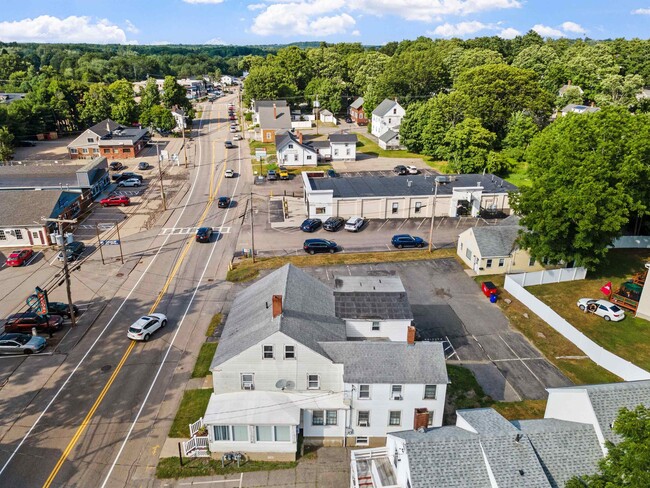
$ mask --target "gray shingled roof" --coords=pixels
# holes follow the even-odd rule
[[[395,100],[385,99],[373,110],[372,115],[376,115],[382,117],[388,113],[397,103]]]
[[[46,225],[41,221],[41,217],[58,217],[69,203],[79,197],[79,193],[67,192],[56,189],[39,191],[29,190],[8,190],[0,191],[0,214],[2,217],[2,225],[6,227],[15,227],[26,226],[33,227],[36,225]]]
[[[597,465],[603,454],[595,431],[592,425],[551,419],[537,419],[535,420],[525,420],[513,422],[529,439],[540,463],[550,483],[553,488],[563,488],[568,480],[575,476],[579,476],[596,473]]]
[[[318,353],[324,354],[319,342],[328,341],[342,341],[346,340],[345,323],[335,316],[333,293],[326,285],[296,267],[288,264],[255,282],[239,293],[233,302],[221,336],[220,342],[210,368],[214,368],[260,342],[274,333],[280,331]],[[283,313],[278,317],[272,318],[272,295],[283,295]]]
[[[337,133],[339,134],[329,134],[329,141],[333,143],[351,143],[356,144],[358,139],[356,134]]]
[[[290,111],[288,106],[276,106],[275,110],[273,106],[262,106],[258,109],[260,129],[280,129],[291,130],[291,118]],[[275,111],[275,117],[274,114],[274,109]]]
[[[504,257],[509,255],[512,251],[521,227],[517,225],[499,225],[495,226],[476,227],[472,228],[480,253],[482,258],[497,257]]]
[[[344,383],[405,384],[448,384],[448,379],[443,348],[441,342],[420,342],[410,345],[404,342],[352,341],[344,342],[321,342],[322,348],[331,359],[336,363],[344,365]]]
[[[362,319],[371,320],[382,319],[386,320],[395,319],[412,320],[413,316],[406,292],[399,276],[336,276],[334,292],[336,316],[343,319]]]
[[[387,131],[382,134],[379,138],[382,142],[388,143],[389,142],[398,136],[398,132],[393,131],[395,130],[388,129]]]
[[[264,107],[270,107],[272,108],[274,104],[279,108],[280,107],[284,107],[288,106],[286,100],[256,100],[253,102],[253,106],[255,111],[259,111],[259,108]]]
[[[96,134],[101,137],[103,137],[109,133],[109,128],[111,132],[120,127],[120,124],[110,119],[106,119],[98,123],[88,129]]]
[[[363,106],[364,101],[363,98],[364,97],[359,97],[353,101],[350,105],[351,108],[358,109]]]
[[[581,113],[592,113],[600,111],[600,107],[596,107],[574,104],[569,104],[561,110],[564,114],[568,113],[574,113],[577,111]]]
[[[0,166],[0,188],[18,188],[65,187],[67,186],[76,187],[78,183],[76,172],[84,167],[84,165],[66,164],[53,164],[50,162],[47,164],[32,164],[8,166]]]
[[[461,409],[456,411],[458,417],[462,418],[470,424],[478,434],[483,435],[495,434],[496,433],[501,434],[509,432],[517,432],[517,428],[501,415],[492,408],[477,408],[473,409]]]

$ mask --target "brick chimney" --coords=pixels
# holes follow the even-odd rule
[[[282,295],[273,295],[272,300],[272,310],[273,318],[275,318],[282,314]]]
[[[572,80],[568,80],[567,85],[570,86],[572,85]]]
[[[302,132],[299,131],[298,134],[298,136],[299,144],[301,144],[302,146],[303,142],[303,136]]]
[[[277,119],[277,110],[276,105],[277,104],[273,103],[274,117],[274,119]]]
[[[414,417],[413,428],[414,430],[425,429],[427,428],[429,419],[428,410],[425,408],[416,408],[414,412]]]
[[[416,330],[414,326],[408,326],[407,337],[407,343],[410,345],[414,345],[415,341]]]

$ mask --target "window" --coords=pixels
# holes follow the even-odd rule
[[[414,213],[419,213],[421,212],[422,204],[421,202],[415,202],[415,206]]]
[[[391,399],[394,400],[402,400],[402,385],[392,385],[391,388]]]
[[[6,240],[5,230],[4,232],[4,230],[0,230],[0,240]]]
[[[392,122],[391,118],[389,116],[388,120],[388,124],[391,124]]]
[[[82,148],[82,153],[87,154],[89,152],[88,148]]]
[[[273,345],[263,345],[263,359],[273,359],[274,357]]]
[[[505,258],[500,258],[498,263],[498,267],[503,267],[505,263]]]
[[[320,389],[319,379],[319,375],[315,374],[308,374],[308,389]]]
[[[398,202],[394,202],[393,204],[392,202],[392,214],[396,214],[398,211],[399,206]]]
[[[312,155],[307,155],[306,158],[307,160],[311,160],[312,159]]]
[[[492,266],[492,264],[493,260],[491,259],[487,259],[486,262],[486,268],[491,268]]]
[[[338,415],[338,414],[337,410],[327,410],[326,413],[326,425],[337,425]]]
[[[426,424],[430,427],[434,425],[434,413],[433,411],[429,411],[428,414],[428,424]]]
[[[273,442],[273,426],[256,426],[256,440],[259,442]]]
[[[123,148],[122,151],[124,153],[130,153],[130,149],[128,148]]]
[[[288,426],[274,426],[275,441],[278,442],[290,442],[290,427]]]
[[[324,207],[316,207],[315,209],[315,213],[318,214],[325,214],[326,208]]]
[[[356,437],[355,440],[355,445],[358,446],[367,446],[368,444],[368,437]]]
[[[312,413],[312,425],[318,426],[323,425],[324,425],[324,411],[320,410],[314,410]]]
[[[390,411],[389,414],[389,421],[388,425],[391,426],[400,426],[401,424],[401,411]]]
[[[242,385],[242,389],[247,390],[254,390],[254,375],[252,374],[243,374],[241,375]]]
[[[349,156],[351,155],[351,149],[347,148],[346,151],[346,155]]]
[[[230,439],[230,426],[216,425],[214,427],[213,425],[214,437],[215,441],[229,441]]]
[[[73,154],[77,154],[78,152],[77,148],[70,148],[70,153]]]
[[[373,321],[372,324],[372,331],[379,331],[380,329],[380,322],[376,321]]]
[[[466,250],[466,255],[467,259],[472,259],[472,252],[468,247]]]
[[[32,237],[35,239],[39,239],[39,233],[37,232],[32,232]]]
[[[436,399],[437,387],[436,385],[425,385],[424,394],[424,399]]]
[[[87,138],[87,142],[92,144],[93,142],[94,144],[94,139],[92,138]]]
[[[358,396],[359,399],[370,399],[370,385],[359,385]]]
[[[460,250],[462,251],[464,246],[462,241],[461,243],[460,241],[459,246]]]
[[[21,240],[23,239],[22,231],[19,229],[15,229],[15,233],[16,239]]]
[[[393,110],[393,114],[397,114],[397,110],[395,107]]]
[[[114,148],[113,151],[114,155],[115,154],[119,153],[119,149],[118,148]]]
[[[99,154],[99,148],[93,148],[92,152],[95,154]]]
[[[528,266],[530,267],[534,266],[536,261],[535,258],[531,257],[529,260]]]
[[[334,149],[333,154],[334,152],[334,156],[338,156],[339,151],[337,150],[339,149]]]
[[[370,412],[368,411],[359,411],[358,414],[358,421],[357,425],[361,427],[369,427],[370,425],[369,420],[369,416]]]
[[[295,353],[295,346],[293,345],[285,345],[284,350],[284,359],[294,359],[296,358]]]
[[[249,441],[248,426],[242,425],[236,425],[232,427],[233,441],[240,441],[247,442]]]
[[[288,149],[293,149],[293,144],[289,144],[288,147]]]

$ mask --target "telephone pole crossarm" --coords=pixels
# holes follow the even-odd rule
[[[77,219],[67,219],[43,218],[42,220],[46,222],[58,223],[58,230],[61,241],[61,252],[63,259],[63,266],[68,303],[68,309],[70,316],[72,327],[76,326],[76,321],[72,299],[70,277],[68,263],[68,259],[63,230],[63,224],[77,224]]]

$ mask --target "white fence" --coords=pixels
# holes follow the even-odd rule
[[[650,379],[650,373],[642,369],[628,361],[608,351],[594,342],[574,327],[548,306],[529,292],[525,290],[524,286],[563,281],[570,281],[574,279],[584,279],[585,275],[579,271],[581,267],[562,270],[555,270],[506,276],[504,288],[554,329],[583,351],[595,363],[627,381]],[[612,328],[617,326],[611,323],[605,323]],[[581,277],[571,278],[574,273]],[[536,276],[540,274],[544,276]]]
[[[292,120],[291,125],[293,129],[308,129],[312,127],[312,122],[310,121],[293,121]]]
[[[650,248],[650,236],[622,236],[615,240],[612,246],[614,248],[620,249],[631,248]]]

